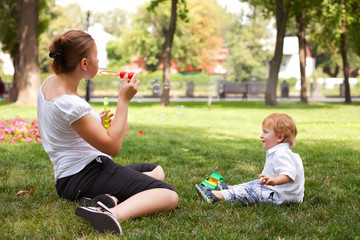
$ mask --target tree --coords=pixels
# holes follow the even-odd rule
[[[3,46],[3,51],[9,52],[12,59],[13,59],[13,63],[15,71],[13,79],[12,89],[10,89],[9,99],[8,100],[12,101],[16,101],[18,93],[18,86],[17,88],[18,83],[19,63],[19,41],[17,37],[19,29],[19,18],[17,13],[18,11],[16,1],[8,0],[4,0],[0,2],[2,6],[1,7],[2,11],[0,11],[0,32],[3,34],[0,34],[0,40]]]
[[[112,11],[107,11],[106,13],[98,12],[94,13],[91,22],[97,23],[101,23],[104,27],[104,30],[109,33],[117,37],[120,37],[125,30],[127,29],[126,24],[127,26],[126,15],[126,11],[118,8],[117,8]]]
[[[38,62],[38,0],[30,0],[26,1],[22,0],[17,0],[19,11],[20,20],[19,23],[19,63],[18,96],[16,104],[23,105],[29,104],[32,105],[36,105],[37,93],[41,85],[40,68]]]
[[[344,80],[345,92],[345,103],[351,103],[350,87],[349,82],[349,67],[347,53],[348,49],[347,30],[347,13],[345,5],[345,0],[340,0],[340,4],[342,9],[342,13],[341,32],[341,37],[340,35],[341,41],[341,53],[343,61]]]
[[[77,3],[69,5],[65,7],[58,5],[56,5],[54,1],[48,1],[48,7],[41,11],[39,17],[40,17],[39,22],[45,17],[49,20],[49,24],[43,34],[39,35],[39,59],[40,67],[42,72],[48,72],[48,68],[53,60],[49,56],[49,52],[48,48],[51,42],[54,38],[68,29],[77,29],[86,30],[85,27],[86,12],[81,12],[81,8]],[[41,12],[45,16],[41,18]]]
[[[295,27],[296,35],[298,39],[300,71],[301,90],[300,91],[300,101],[303,103],[308,103],[307,94],[306,68],[306,48],[307,44],[306,37],[306,18],[308,13],[311,9],[310,4],[317,1],[315,0],[309,1],[303,0],[298,1],[294,1],[292,9],[293,9],[292,13],[293,13],[295,21]]]
[[[172,0],[171,11],[171,15],[170,19],[169,28],[166,32],[165,35],[165,42],[163,48],[163,86],[167,85],[170,86],[170,82],[171,52],[176,26],[177,14],[177,6],[178,0]],[[168,106],[169,104],[169,94],[170,88],[166,87],[168,88],[163,87],[163,89],[161,97],[161,105],[164,106]]]
[[[314,19],[313,16],[315,11],[313,9],[320,5],[322,0],[299,0],[293,2],[291,14],[295,21],[296,25],[295,27],[296,31],[296,35],[298,38],[299,53],[300,73],[301,86],[300,95],[300,101],[303,103],[308,103],[307,94],[306,66],[306,48],[307,44],[306,35],[307,21],[313,21],[310,23],[314,23]]]
[[[169,94],[170,88],[168,87],[165,88],[164,86],[170,86],[170,77],[171,55],[171,51],[176,27],[178,4],[183,4],[184,8],[179,8],[180,12],[179,15],[181,19],[185,19],[187,15],[186,3],[185,0],[171,0],[171,14],[169,24],[169,29],[162,29],[165,33],[165,41],[163,47],[162,59],[163,61],[163,89],[161,97],[161,102],[160,102],[162,106],[169,106]],[[147,9],[151,10],[155,9],[159,3],[164,2],[164,0],[152,0],[149,8]]]
[[[307,95],[307,91],[306,70],[306,40],[305,35],[306,17],[306,13],[305,9],[302,9],[301,13],[298,15],[296,17],[298,23],[298,27],[297,34],[299,45],[300,74],[301,82],[300,101],[303,103],[308,103]]]
[[[40,72],[36,63],[38,62],[37,56],[38,56],[37,50],[38,42],[37,37],[47,28],[49,21],[43,14],[43,10],[47,8],[47,4],[46,0],[26,1],[16,0],[18,1],[4,0],[0,2],[2,10],[0,13],[0,40],[3,45],[3,50],[9,52],[12,58],[15,71],[13,79],[13,86],[10,92],[10,101],[17,101],[18,104],[36,104],[36,93],[38,89],[40,81]],[[40,19],[38,17],[40,12]]]
[[[229,55],[226,60],[226,64],[228,71],[226,77],[228,81],[251,81],[254,77],[259,80],[264,79],[265,81],[266,71],[266,62],[270,56],[269,51],[264,48],[263,40],[268,38],[268,34],[265,27],[269,24],[269,20],[266,20],[263,14],[254,7],[253,7],[250,15],[241,14],[237,16],[231,16],[230,21],[227,25],[225,37],[226,45],[229,49]],[[246,18],[246,21],[242,20]]]
[[[277,105],[276,92],[278,80],[278,75],[283,55],[283,46],[286,29],[286,26],[290,10],[291,4],[291,0],[285,0],[285,4],[283,0],[275,0],[275,4],[276,8],[275,12],[277,33],[274,57],[270,60],[269,64],[270,68],[265,97],[265,104],[273,106]]]
[[[273,1],[269,0],[264,1],[262,0],[248,0],[249,4],[262,9],[266,13],[270,16],[275,12],[277,34],[276,39],[274,56],[269,63],[269,72],[266,89],[265,98],[265,104],[273,106],[278,104],[277,103],[276,93],[278,80],[278,75],[283,55],[283,51],[284,39],[286,31],[286,28],[292,4],[292,0],[275,0],[275,10],[274,8]]]
[[[358,1],[354,0],[349,0],[345,2],[344,0],[323,0],[322,5],[318,12],[318,20],[321,24],[321,28],[316,29],[315,37],[323,48],[332,51],[337,48],[337,52],[341,54],[342,62],[342,69],[344,78],[345,96],[345,103],[351,103],[351,98],[349,80],[350,68],[348,58],[348,50],[349,46],[356,51],[358,43],[360,40],[360,35],[357,36],[357,33],[352,33],[357,31],[360,26]],[[348,29],[354,30],[349,33]]]

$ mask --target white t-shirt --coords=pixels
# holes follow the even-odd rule
[[[55,174],[55,180],[75,174],[82,170],[86,165],[99,156],[106,156],[110,158],[107,154],[103,153],[90,145],[74,130],[71,124],[90,113],[101,123],[101,119],[99,114],[95,112],[87,102],[78,96],[64,94],[50,101],[46,101],[41,89],[40,87],[37,102],[37,113],[39,129],[44,149],[48,154],[53,165]]]
[[[293,152],[290,148],[288,143],[281,143],[266,151],[266,160],[264,168],[262,174],[268,175],[270,177],[274,177],[283,174],[289,176],[293,181],[285,184],[273,186],[267,185],[267,187],[274,190],[279,194],[279,199],[277,203],[281,204],[284,202],[291,202],[289,201],[301,202],[303,201],[304,193],[304,182],[305,184],[304,171],[302,161],[299,155]]]

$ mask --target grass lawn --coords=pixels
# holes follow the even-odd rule
[[[130,135],[126,136],[121,153],[113,157],[115,161],[124,165],[143,162],[152,162],[162,165],[167,174],[167,182],[174,186],[180,197],[179,207],[173,212],[128,221],[121,223],[124,232],[123,239],[319,239],[359,239],[360,233],[359,201],[360,197],[360,104],[345,105],[341,103],[312,103],[305,105],[299,103],[279,102],[278,107],[269,107],[260,102],[215,102],[209,110],[206,103],[199,102],[183,103],[184,109],[177,108],[175,103],[166,108],[161,108],[158,103],[131,103],[129,114]],[[100,235],[88,223],[74,214],[77,204],[60,199],[55,190],[52,165],[40,143],[25,143],[13,144],[0,143],[0,237],[6,239],[114,239],[113,235]],[[259,205],[243,207],[237,204],[225,202],[214,204],[207,204],[197,196],[194,185],[200,182],[213,172],[221,174],[228,183],[234,184],[252,180],[261,172],[264,164],[265,154],[260,141],[261,125],[263,118],[273,112],[285,112],[294,118],[298,128],[297,145],[292,149],[302,157],[305,171],[305,196],[303,204],[273,205]],[[36,120],[36,107],[18,107],[0,102],[0,120],[20,117],[26,120]],[[16,195],[19,190],[30,190],[31,186],[35,189],[32,194]],[[99,111],[103,108],[100,104],[93,104],[94,108]],[[143,131],[143,135],[138,134],[139,129]]]

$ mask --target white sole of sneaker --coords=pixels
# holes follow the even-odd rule
[[[118,220],[109,214],[102,212],[98,209],[89,207],[79,207],[75,209],[75,214],[80,217],[90,222],[93,227],[98,231],[101,233],[105,233],[107,232],[111,233],[120,234],[120,236],[123,232],[119,223]]]

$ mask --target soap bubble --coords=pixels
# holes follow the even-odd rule
[[[163,84],[163,88],[167,90],[168,89],[170,89],[170,83],[166,82]]]
[[[137,93],[134,98],[138,103],[142,103],[144,99],[143,95],[141,93]]]
[[[185,113],[185,107],[182,105],[176,105],[175,108],[175,113],[180,116],[183,116]]]
[[[160,86],[161,88],[160,82],[159,84],[156,80],[152,85],[153,91],[155,93],[159,93],[160,91]]]
[[[159,115],[159,119],[162,123],[163,122],[167,120],[167,114],[163,112],[160,112]]]
[[[155,79],[150,79],[148,82],[152,85],[158,80]]]

